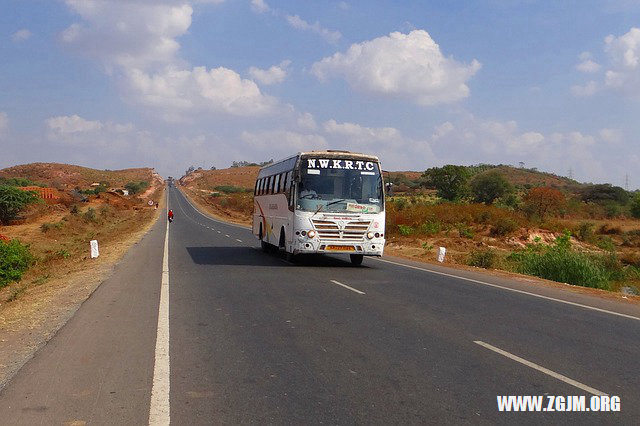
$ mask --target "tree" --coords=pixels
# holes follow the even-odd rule
[[[189,167],[185,172],[185,176],[187,176],[194,172],[195,171],[195,167],[193,165]]]
[[[7,185],[0,185],[0,223],[6,224],[10,221],[16,218],[19,213],[28,205],[37,201],[39,197],[33,192],[20,190],[19,188]]]
[[[431,168],[425,171],[422,176],[428,185],[434,187],[438,192],[438,196],[444,199],[451,201],[461,200],[468,193],[468,182],[470,175],[466,167],[453,165],[446,165],[439,168],[437,167]]]
[[[597,184],[595,185],[590,185],[581,191],[581,197],[584,202],[593,202],[600,203],[615,202],[624,205],[629,201],[629,193],[622,188],[617,186],[613,186],[609,184]]]
[[[548,187],[537,187],[529,190],[524,199],[525,211],[530,215],[537,215],[540,219],[544,219],[549,214],[556,213],[565,205],[566,201],[564,194],[559,190]]]
[[[636,192],[636,193],[634,197],[631,202],[631,206],[630,209],[631,213],[634,218],[639,218],[640,220],[640,192]]]
[[[476,202],[481,202],[488,205],[493,203],[496,199],[505,197],[513,192],[513,187],[506,179],[503,175],[496,171],[493,171],[478,175],[471,180],[471,192]]]

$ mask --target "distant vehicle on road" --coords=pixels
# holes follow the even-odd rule
[[[384,186],[378,157],[345,151],[329,151],[302,152],[261,168],[256,181],[254,193],[253,233],[260,239],[263,250],[279,248],[286,252],[289,259],[299,254],[324,253],[349,253],[352,264],[361,265],[364,256],[382,256],[384,247],[385,219]]]

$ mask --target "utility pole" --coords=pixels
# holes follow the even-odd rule
[[[629,175],[628,172],[625,176],[625,181],[624,186],[625,184],[625,190],[628,191],[629,191]]]
[[[568,171],[568,178],[572,180],[573,180],[573,170],[571,167]]]

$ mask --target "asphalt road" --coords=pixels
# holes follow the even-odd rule
[[[506,279],[389,259],[365,259],[361,267],[353,267],[346,256],[310,257],[291,265],[281,255],[262,252],[249,230],[210,219],[197,212],[176,189],[171,189],[169,204],[176,216],[169,227],[168,298],[169,357],[163,357],[157,341],[166,221],[160,221],[128,255],[114,275],[99,288],[68,323],[0,392],[0,424],[147,424],[150,411],[169,416],[173,424],[385,424],[516,423],[637,424],[640,417],[640,308],[555,289],[539,289]],[[600,413],[539,412],[535,413],[499,413],[497,395],[585,395],[588,408],[591,395],[598,392],[621,397],[620,411]],[[158,397],[150,404],[154,379],[154,364]],[[170,375],[163,376],[162,361],[170,361]],[[160,392],[170,388],[166,401]]]

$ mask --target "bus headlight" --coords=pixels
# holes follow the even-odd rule
[[[307,237],[311,239],[315,237],[316,233],[314,230],[311,230],[307,232]]]
[[[367,234],[367,238],[369,239],[373,239],[374,237],[374,233],[372,232],[368,232]]]

